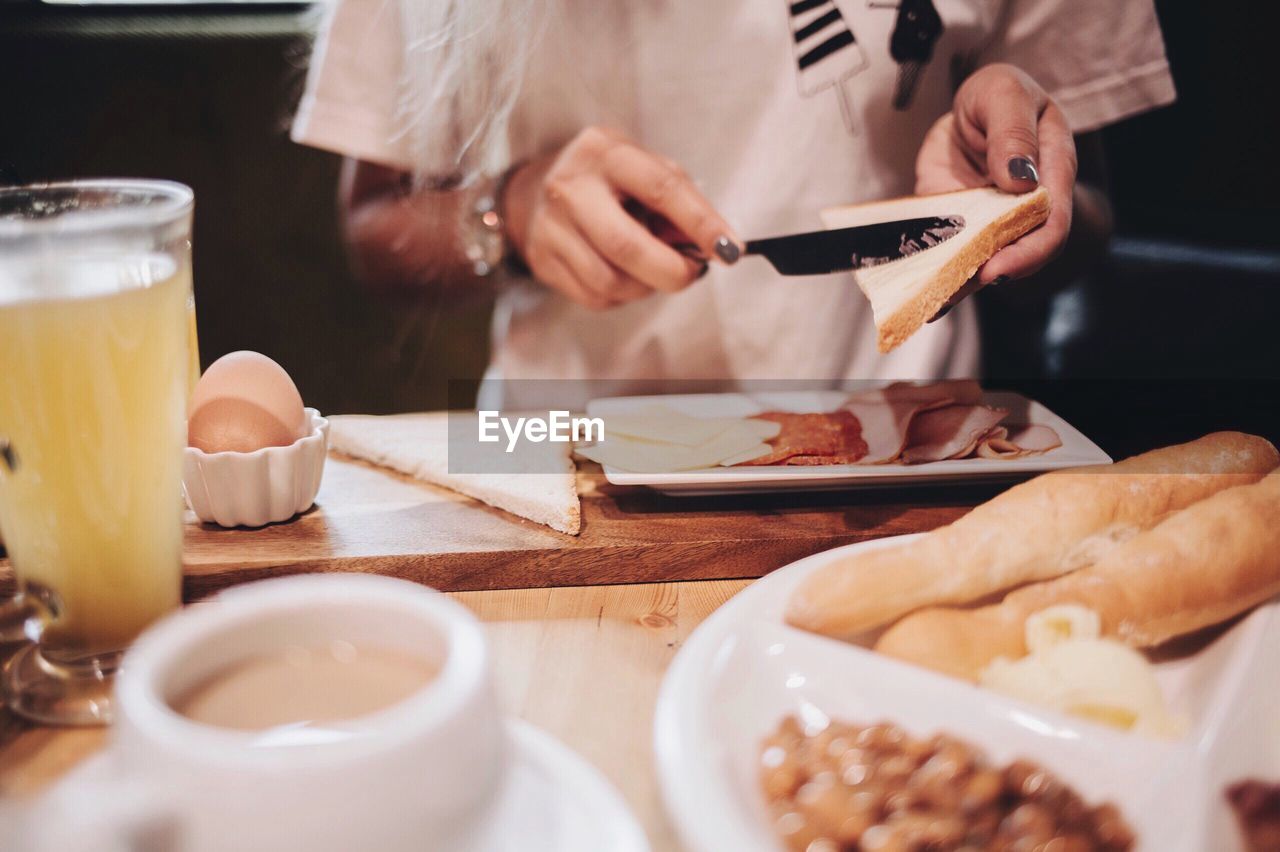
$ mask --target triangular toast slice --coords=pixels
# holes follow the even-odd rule
[[[347,415],[330,417],[330,449],[405,473],[432,485],[441,486],[570,535],[578,535],[581,525],[580,501],[576,488],[575,466],[571,456],[571,442],[521,442],[517,453],[505,455],[501,444],[465,445],[458,452],[481,452],[492,446],[497,458],[489,467],[492,472],[459,472],[449,470],[449,412],[432,412],[389,416]],[[485,459],[472,456],[470,468],[481,471],[485,468]],[[474,411],[454,415],[475,417]]]
[[[1048,192],[1042,187],[1024,194],[1009,194],[990,186],[927,196],[914,196],[827,209],[820,214],[827,229],[850,227],[916,217],[960,215],[966,220],[963,231],[938,245],[898,260],[854,271],[855,280],[871,303],[880,352],[888,352],[902,343],[938,312],[978,269],[1000,249],[1047,220],[1051,206]]]

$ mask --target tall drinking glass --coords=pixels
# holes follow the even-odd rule
[[[45,723],[100,724],[111,721],[111,681],[123,650],[142,629],[180,604],[182,529],[180,486],[190,365],[190,232],[194,195],[185,185],[159,181],[97,180],[1,189],[0,198],[0,522],[20,593],[38,625],[38,641],[15,655],[4,668],[4,692],[10,709]]]

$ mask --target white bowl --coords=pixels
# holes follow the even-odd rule
[[[209,454],[191,446],[184,449],[183,488],[188,505],[201,521],[228,527],[240,526],[255,527],[287,520],[312,506],[321,482],[327,450],[329,423],[315,409],[305,408],[309,431],[306,436],[285,447],[269,447],[248,453],[226,452]]]

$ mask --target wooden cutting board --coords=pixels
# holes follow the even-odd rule
[[[286,574],[323,571],[357,571],[398,576],[448,591],[610,584],[677,580],[757,577],[811,553],[870,538],[924,531],[951,521],[995,492],[992,488],[925,487],[912,490],[674,498],[646,490],[611,487],[594,465],[579,474],[583,524],[581,536],[568,536],[453,493],[365,463],[331,455],[314,508],[289,522],[254,530],[221,528],[200,523],[188,512],[184,554],[187,599],[197,599],[232,584]],[[13,585],[7,561],[0,563],[0,587]]]

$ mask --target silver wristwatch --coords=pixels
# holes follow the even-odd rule
[[[464,223],[464,251],[477,277],[488,277],[501,267],[509,252],[501,201],[510,175],[514,172],[514,167],[496,176],[483,177],[472,189],[472,202]]]

